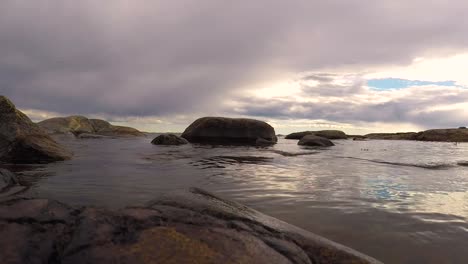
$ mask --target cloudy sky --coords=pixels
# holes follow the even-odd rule
[[[108,1],[88,0],[75,1],[67,0],[1,0],[0,8],[0,94],[8,96],[35,121],[50,117],[76,114],[104,118],[119,124],[129,125],[148,131],[181,131],[197,117],[208,115],[258,118],[269,122],[281,133],[309,129],[341,129],[349,133],[365,133],[383,131],[409,131],[441,127],[456,127],[468,124],[468,20],[466,16],[468,0],[405,1],[385,0],[331,0],[325,1],[303,0],[199,1],[119,0]]]

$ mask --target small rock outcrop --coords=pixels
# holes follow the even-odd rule
[[[253,119],[239,118],[211,117],[203,117],[195,121],[183,132],[182,137],[193,143],[212,144],[243,145],[255,145],[258,139],[262,139],[268,141],[272,144],[276,143],[277,139],[274,128],[265,122]]]
[[[330,139],[347,139],[348,137],[343,131],[335,130],[322,130],[320,131],[309,131],[297,132],[289,134],[284,138],[287,139],[300,139],[307,135],[314,135],[325,138]]]
[[[64,134],[71,133],[77,136],[84,134],[88,135],[81,138],[99,138],[97,137],[91,137],[92,134],[100,136],[117,137],[124,137],[145,136],[144,134],[136,129],[122,126],[115,126],[106,121],[98,119],[89,119],[83,116],[71,116],[67,117],[58,117],[45,120],[37,124],[51,134]]]
[[[16,109],[15,105],[6,97],[0,95],[0,161],[11,163],[43,163],[66,160],[71,158],[72,154],[51,138],[47,133],[34,123],[23,113]]]
[[[269,263],[275,264],[346,263],[364,264],[380,262],[359,252],[273,218],[235,202],[225,200],[199,189],[193,189],[188,192],[181,192],[161,197],[142,207],[130,207],[114,211],[94,207],[75,208],[52,200],[19,198],[0,203],[0,259],[7,263],[65,263],[70,264],[79,263],[98,264],[117,263],[125,264],[164,263]]]
[[[162,134],[153,139],[151,143],[155,145],[182,145],[190,143],[185,139],[174,134]]]
[[[365,135],[365,137],[369,139],[388,140],[415,140],[417,135],[417,133],[415,132],[401,132],[397,133],[373,133]]]
[[[325,147],[334,146],[334,143],[328,139],[314,135],[305,135],[298,143],[298,145],[305,146],[316,146]]]

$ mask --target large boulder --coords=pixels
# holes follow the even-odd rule
[[[348,137],[343,131],[335,130],[323,130],[319,131],[308,131],[298,132],[292,133],[286,136],[285,139],[300,139],[307,135],[315,135],[321,137],[323,137],[329,139],[347,139]]]
[[[314,135],[305,135],[298,143],[298,145],[305,146],[316,146],[325,147],[334,146],[334,143],[328,139]]]
[[[111,263],[241,263],[305,263],[350,263],[381,263],[372,258],[299,228],[290,225],[235,202],[225,200],[214,195],[198,189],[193,189],[188,192],[181,192],[161,197],[142,207],[130,207],[114,211],[94,207],[76,208],[53,201],[41,199],[17,199],[0,203],[0,258],[3,262],[12,264],[21,263],[98,263],[102,264]]]
[[[88,135],[94,134],[103,136],[120,137],[124,137],[145,136],[144,134],[136,129],[128,127],[120,126],[115,126],[106,121],[98,119],[89,119],[83,116],[69,116],[67,117],[58,117],[45,120],[38,123],[38,125],[47,131],[52,134],[64,134],[71,133],[77,136],[83,134],[87,134],[86,139],[91,137]]]
[[[176,135],[172,134],[162,134],[153,139],[151,143],[155,145],[182,145],[190,143],[185,139]]]
[[[51,138],[47,133],[34,123],[23,113],[16,109],[15,105],[6,97],[0,95],[0,161],[12,163],[43,163],[66,160],[71,158],[72,154]]]
[[[211,117],[204,117],[196,120],[183,132],[182,137],[193,143],[220,144],[239,145],[255,145],[258,139],[262,139],[271,142],[272,144],[277,142],[277,139],[274,128],[265,122],[253,119],[239,118]]]

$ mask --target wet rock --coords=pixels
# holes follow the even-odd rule
[[[151,143],[155,145],[182,145],[190,143],[185,139],[176,135],[172,134],[162,134],[153,139]]]
[[[262,121],[252,119],[238,118],[210,117],[204,117],[199,119],[198,119],[187,128],[182,135],[182,137],[193,143],[217,144],[240,145],[255,145],[258,139],[262,139],[271,142],[272,145],[278,141],[273,127]]]
[[[143,207],[131,207],[115,211],[93,208],[73,208],[63,204],[51,201],[38,199],[18,199],[0,203],[0,258],[6,263],[173,263],[381,263],[372,258],[316,235],[260,213],[252,209],[237,203],[225,200],[199,189],[193,189],[188,192],[182,192],[160,197]]]
[[[71,116],[67,117],[58,117],[45,120],[37,124],[51,134],[64,134],[71,133],[77,136],[84,134],[90,135],[92,134],[104,136],[123,137],[144,136],[144,134],[136,129],[128,127],[120,126],[115,126],[106,121],[98,119],[89,119],[83,116]],[[88,135],[86,138],[90,138]]]
[[[55,141],[43,130],[29,119],[25,114],[18,110],[10,100],[4,96],[0,96],[0,161],[12,163],[43,163],[66,160],[71,158],[72,154]]]
[[[304,136],[309,135],[314,135],[325,138],[330,139],[347,139],[348,137],[343,131],[335,130],[323,130],[321,131],[307,131],[292,133],[286,136],[285,139],[302,139]]]
[[[321,146],[323,147],[334,146],[334,143],[329,140],[329,139],[313,135],[305,135],[298,143],[298,145],[307,146]]]

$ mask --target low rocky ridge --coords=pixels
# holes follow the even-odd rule
[[[71,158],[72,154],[55,141],[37,125],[32,122],[25,114],[18,110],[12,102],[4,96],[0,96],[0,161],[11,163],[43,163],[66,160]]]
[[[468,142],[468,129],[462,128],[440,129],[433,129],[420,132],[393,133],[374,133],[365,135],[366,138],[372,139],[395,140],[408,140],[427,141],[450,142]]]
[[[307,146],[314,146],[325,147],[334,146],[334,143],[328,139],[323,137],[321,137],[314,135],[307,135],[303,137],[302,137],[298,143],[298,145]]]
[[[153,139],[151,143],[155,145],[181,145],[188,144],[188,141],[185,139],[174,134],[168,134],[170,133],[166,134],[162,134]]]
[[[277,137],[274,128],[265,122],[253,119],[239,118],[211,117],[204,117],[196,120],[185,130],[181,136],[192,143],[213,144],[225,144],[234,145],[238,144],[243,145],[256,145],[258,143],[265,145],[267,141],[271,144],[275,144],[277,141]]]
[[[291,134],[285,136],[285,139],[300,139],[307,135],[313,135],[329,139],[347,139],[348,137],[343,131],[335,130],[324,130],[320,131],[307,131],[291,133]]]
[[[115,126],[106,121],[98,119],[89,119],[83,116],[71,116],[67,117],[58,117],[45,120],[37,124],[51,134],[65,134],[70,133],[76,135],[78,138],[82,133],[84,136],[80,138],[101,138],[90,136],[92,135],[114,137],[124,137],[145,136],[143,133],[133,128],[121,126]]]
[[[181,192],[158,198],[144,207],[130,207],[115,211],[90,207],[76,208],[50,200],[17,198],[0,203],[0,258],[4,264],[29,263],[193,263],[362,263],[380,263],[379,261],[348,248],[263,214],[237,203],[224,200],[199,189],[192,189],[187,192]]]

